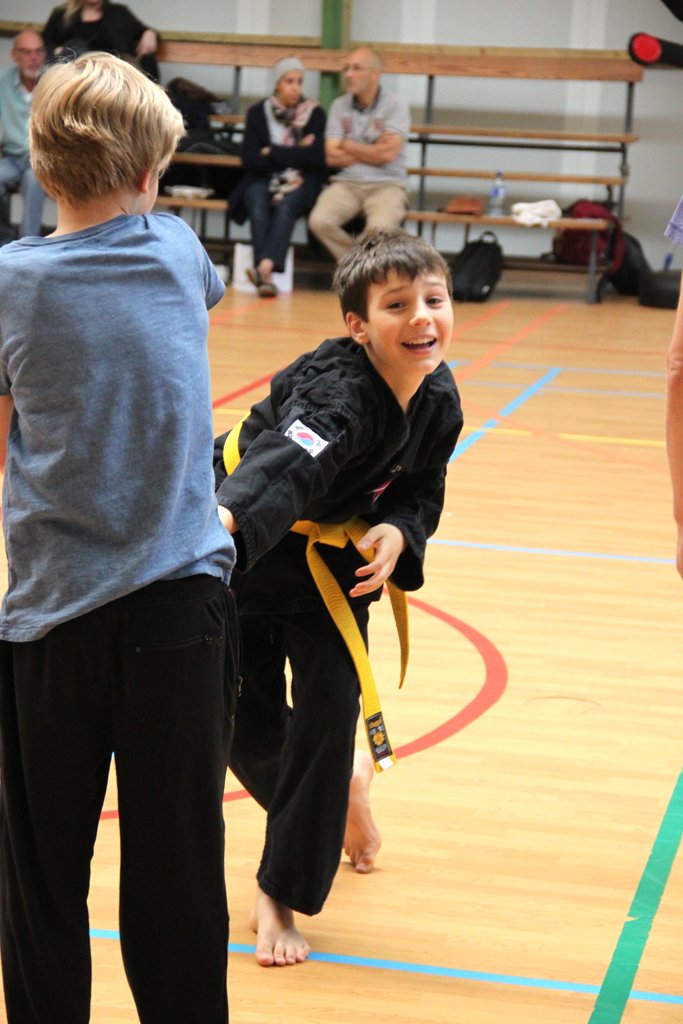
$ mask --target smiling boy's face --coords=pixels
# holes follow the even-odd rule
[[[425,377],[432,372],[444,358],[450,343],[453,324],[453,308],[445,279],[439,272],[429,272],[413,280],[391,271],[384,282],[371,284],[368,292],[366,321],[354,313],[347,314],[346,321],[350,334],[357,343],[364,345],[369,359],[405,408]]]

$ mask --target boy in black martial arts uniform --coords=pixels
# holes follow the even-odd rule
[[[310,915],[320,912],[338,867],[346,821],[359,701],[359,675],[351,653],[325,604],[306,559],[307,536],[315,524],[341,524],[362,516],[363,524],[344,547],[330,547],[325,539],[316,548],[343,592],[366,645],[369,602],[378,599],[387,581],[406,591],[422,586],[425,545],[437,526],[443,505],[446,467],[463,424],[458,391],[443,358],[450,342],[453,319],[450,277],[444,258],[423,240],[394,229],[372,233],[340,260],[333,280],[350,336],[326,341],[274,376],[269,397],[254,406],[238,429],[216,440],[215,460],[219,508],[224,525],[234,533],[238,552],[237,595],[243,642],[243,681],[238,704],[231,769],[268,813],[265,846],[258,874],[258,895],[252,924],[257,933],[256,958],[262,966],[303,962],[311,949],[294,924],[293,910]],[[381,767],[392,760],[381,725],[370,730]],[[292,709],[286,704],[285,659],[292,671]]]

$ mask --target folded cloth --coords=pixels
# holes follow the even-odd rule
[[[560,219],[562,215],[561,209],[555,200],[549,199],[530,203],[519,202],[512,205],[511,210],[512,216],[518,223],[530,226],[546,226],[551,221]]]

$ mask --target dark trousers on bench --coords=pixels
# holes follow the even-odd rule
[[[272,204],[268,179],[254,179],[248,186],[244,194],[244,202],[249,214],[255,267],[263,259],[273,260],[275,272],[284,272],[286,258],[296,221],[309,213],[315,202],[319,189],[318,182],[308,178],[298,187],[283,196],[277,204]]]

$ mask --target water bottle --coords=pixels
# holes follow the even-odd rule
[[[490,191],[487,211],[489,215],[504,215],[505,211],[505,207],[506,191],[502,171],[497,171]]]

